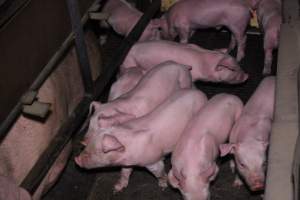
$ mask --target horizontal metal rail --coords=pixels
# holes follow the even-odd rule
[[[29,193],[33,194],[57,158],[61,151],[64,147],[70,140],[84,121],[86,115],[88,111],[91,101],[99,98],[105,88],[116,72],[126,56],[131,47],[139,38],[143,32],[147,25],[151,19],[160,8],[160,0],[155,0],[144,14],[130,33],[122,42],[120,48],[116,50],[116,54],[104,68],[103,72],[100,76],[95,82],[95,88],[93,97],[87,96],[84,97],[75,109],[74,111],[68,119],[62,126],[46,150],[42,154],[34,166],[29,173],[25,178],[21,184],[21,188],[22,187],[29,191]]]
[[[62,60],[65,55],[67,51],[74,42],[74,33],[72,32],[67,38],[56,53],[54,55],[43,69],[38,76],[34,81],[25,94],[29,91],[38,91],[39,89],[48,77],[55,69],[58,63]],[[6,118],[0,125],[0,144],[6,136],[8,134],[9,130],[21,113],[22,111],[22,104],[20,99]],[[81,24],[86,24],[86,23],[88,19],[88,14],[85,14],[81,20]]]

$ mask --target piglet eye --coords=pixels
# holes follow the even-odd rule
[[[237,163],[240,167],[245,168],[246,167],[244,163],[239,161],[238,159],[237,162]]]

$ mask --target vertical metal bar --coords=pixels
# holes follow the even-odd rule
[[[105,66],[105,70],[97,80],[96,83],[95,92],[93,97],[89,96],[85,96],[77,106],[71,115],[68,119],[60,128],[58,132],[55,137],[47,148],[42,154],[34,166],[25,178],[21,184],[21,186],[27,190],[32,194],[34,193],[45,176],[57,158],[64,147],[70,140],[74,134],[76,134],[77,130],[84,121],[86,115],[88,111],[90,102],[94,99],[100,96],[108,82],[113,76],[119,66],[123,61],[131,47],[139,38],[142,33],[149,22],[156,12],[160,7],[160,0],[155,0],[151,5],[147,11],[142,17],[128,36],[124,40],[114,56],[109,63]]]
[[[147,10],[144,14],[140,19],[132,30],[124,40],[116,51],[115,55],[115,59],[111,59],[109,63],[104,67],[104,71],[96,81],[95,95],[96,99],[98,99],[98,95],[104,88],[110,80],[112,77],[114,73],[116,73],[119,67],[120,66],[127,55],[133,44],[138,40],[151,19],[157,12],[160,8],[161,2],[161,0],[153,0]],[[102,83],[97,83],[100,82]]]
[[[28,90],[28,91],[32,90],[37,91],[52,72],[56,67],[59,62],[63,59],[68,48],[72,45],[73,45],[74,34],[72,31],[71,33],[63,43],[59,49],[53,56],[34,81]],[[19,101],[18,102],[12,110],[7,117],[0,125],[0,144],[6,136],[10,128],[15,122],[22,111],[22,104],[19,99]],[[88,14],[85,14],[81,20],[81,24],[85,24],[87,22],[88,18]]]
[[[84,39],[84,36],[83,29],[80,22],[80,16],[78,4],[77,0],[66,0],[68,7],[70,17],[72,26],[72,29],[75,35],[75,38],[76,50],[79,63],[83,82],[85,91],[88,94],[92,94],[94,89],[93,88],[93,83],[90,66],[88,56]]]

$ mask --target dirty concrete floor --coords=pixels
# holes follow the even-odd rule
[[[46,200],[59,200],[63,199],[74,200],[81,200],[85,199],[92,200],[176,200],[183,199],[178,191],[169,187],[163,191],[157,186],[157,181],[150,173],[143,169],[139,168],[133,172],[128,187],[123,192],[116,194],[112,193],[113,185],[119,177],[119,168],[111,169],[101,169],[89,171],[77,168],[71,158],[67,168],[61,178],[55,186],[43,199]],[[262,37],[259,35],[248,35],[246,50],[246,56],[241,63],[242,68],[249,74],[249,80],[245,83],[238,85],[234,85],[215,84],[199,82],[196,83],[197,87],[206,93],[210,97],[218,93],[225,92],[237,95],[245,102],[246,102],[257,86],[263,77],[261,74],[263,67],[263,60]],[[257,200],[261,199],[261,194],[251,194],[246,187],[236,188],[232,187],[234,176],[230,171],[228,158],[223,158],[220,162],[221,167],[220,172],[216,180],[211,186],[211,200]],[[198,44],[205,48],[211,49],[228,47],[230,35],[226,32],[211,30],[199,31],[191,38],[190,42]],[[104,53],[109,58],[113,53],[113,49],[117,48],[121,40],[120,37],[112,33],[109,37],[108,43],[104,47]],[[275,55],[272,72],[275,73],[276,59]],[[166,160],[167,166],[167,171],[170,167],[168,157]]]

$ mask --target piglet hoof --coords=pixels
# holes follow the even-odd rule
[[[242,179],[240,179],[237,177],[236,177],[233,183],[233,187],[236,188],[241,188],[243,186],[243,182],[240,180]]]
[[[263,75],[267,75],[271,74],[271,69],[267,67],[266,66],[263,70]]]
[[[167,176],[165,177],[163,177],[159,178],[158,183],[159,187],[163,190],[165,190],[168,186],[167,180]]]

